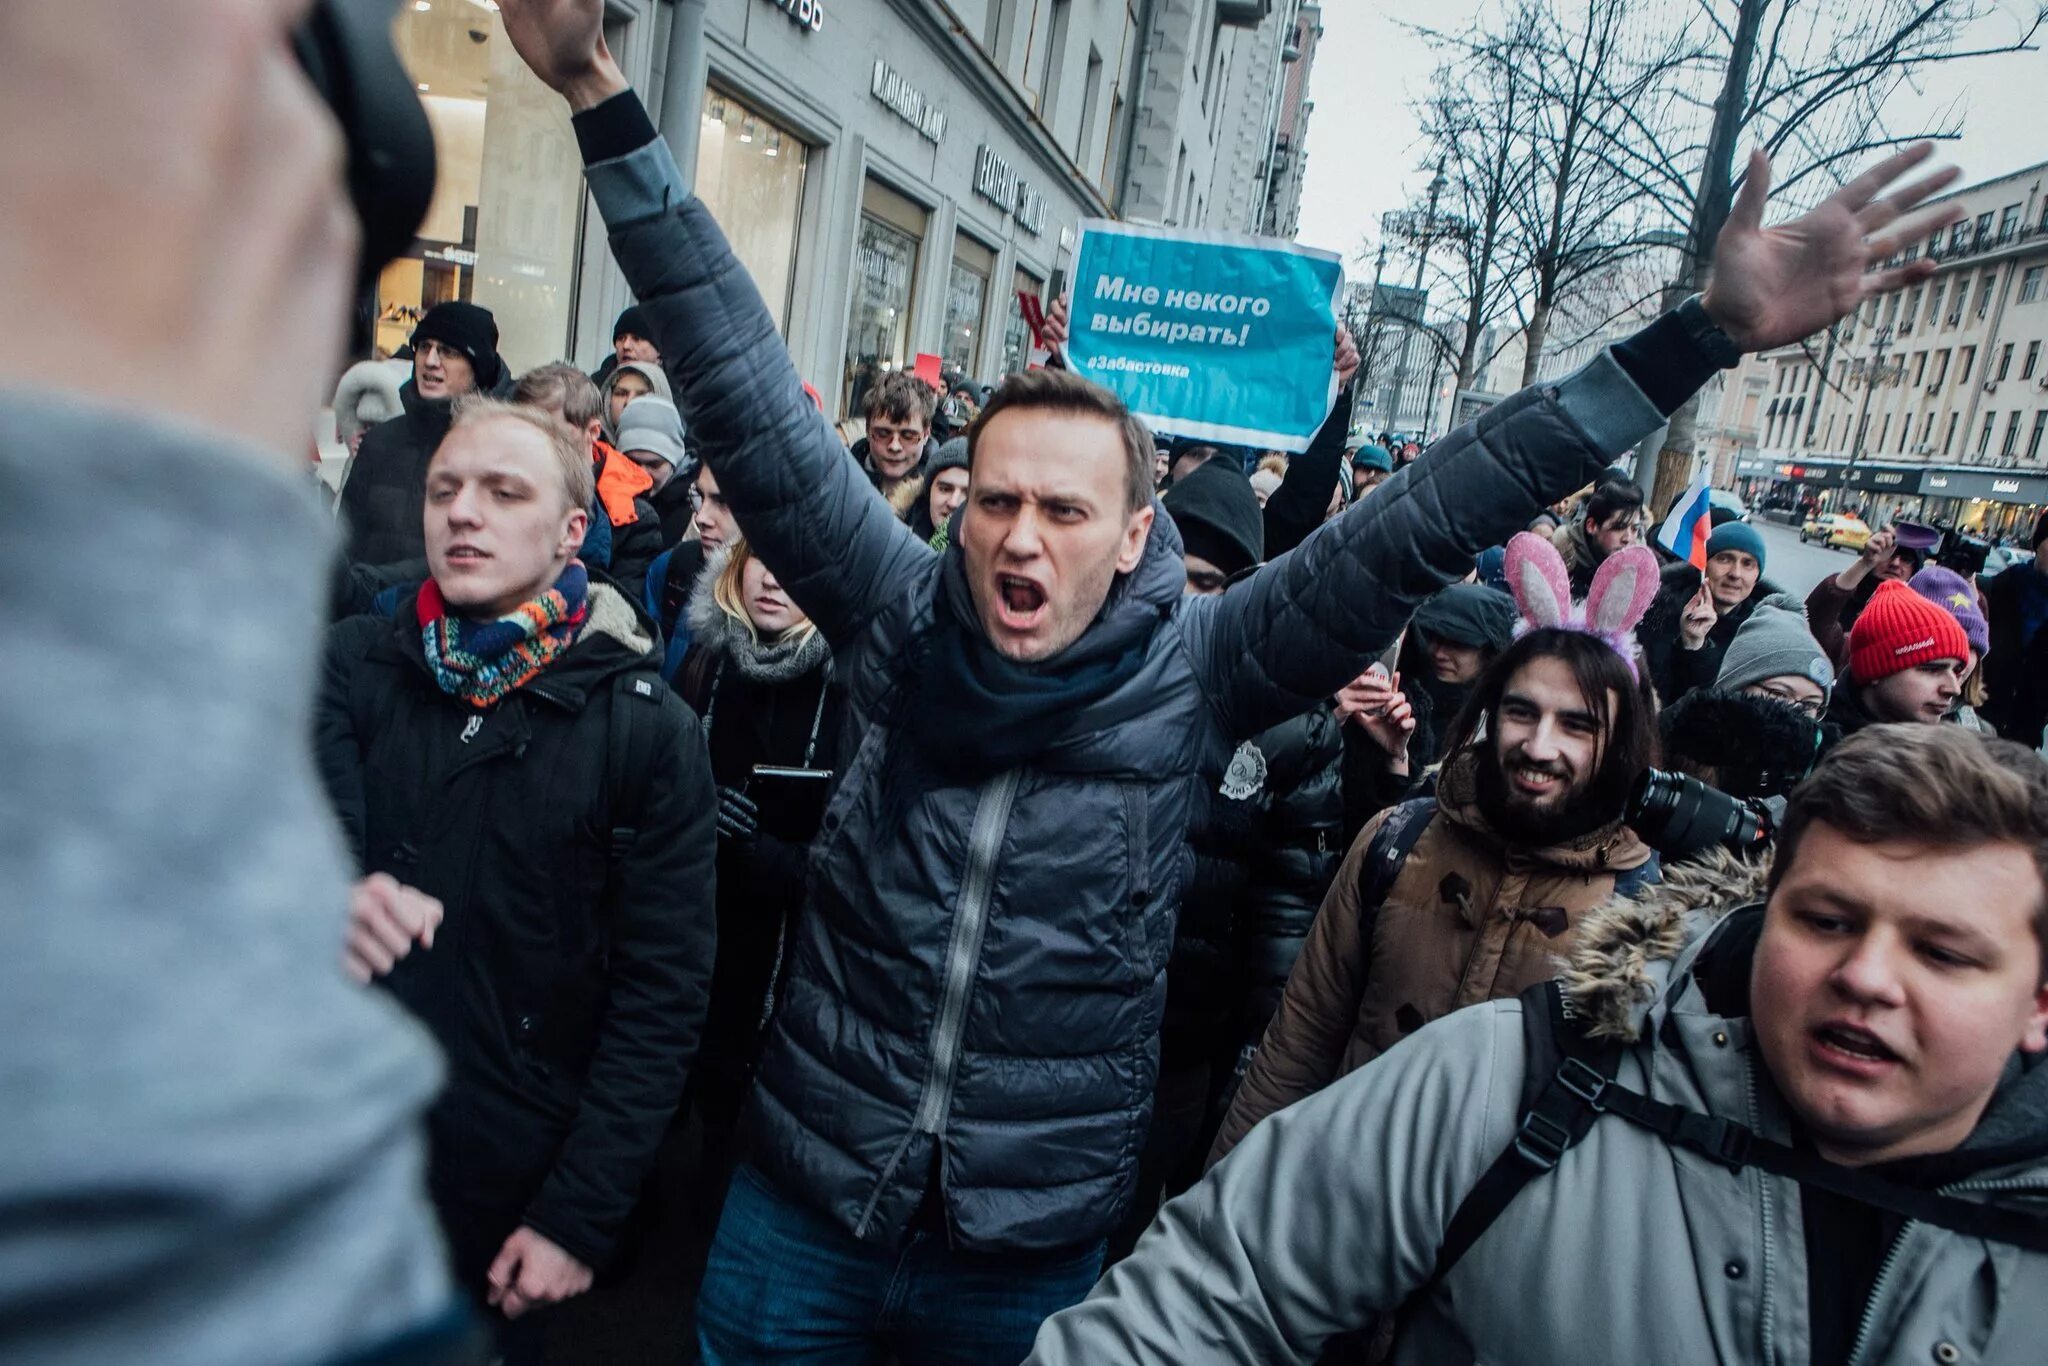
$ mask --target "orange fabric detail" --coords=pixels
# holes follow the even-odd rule
[[[632,525],[639,519],[633,500],[653,488],[653,479],[647,472],[601,439],[595,443],[597,454],[597,494],[614,526]]]

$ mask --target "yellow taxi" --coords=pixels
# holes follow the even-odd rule
[[[1842,514],[1821,514],[1808,519],[1801,528],[1800,539],[1802,544],[1817,541],[1827,546],[1860,551],[1873,533],[1858,517]]]

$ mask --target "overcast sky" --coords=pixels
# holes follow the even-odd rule
[[[1401,26],[1402,20],[1455,31],[1482,9],[1477,0],[1323,0],[1323,34],[1311,76],[1310,97],[1314,100],[1298,240],[1344,253],[1348,278],[1370,280],[1373,264],[1351,262],[1364,233],[1381,212],[1419,201],[1429,176],[1415,167],[1424,155],[1410,101],[1424,92],[1434,56],[1426,45]],[[1959,96],[1965,101],[1963,137],[1943,154],[1961,165],[1968,184],[2048,159],[2048,130],[2037,115],[2048,79],[2048,55],[2038,51],[1967,61],[1933,69],[1921,100],[1924,118]],[[2014,21],[2001,15],[1982,36],[2011,39]]]

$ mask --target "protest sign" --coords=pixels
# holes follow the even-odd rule
[[[1166,230],[1093,219],[1083,221],[1076,260],[1067,352],[1075,371],[1116,393],[1150,428],[1169,434],[1293,452],[1303,451],[1328,412],[1336,392],[1332,368],[1335,308],[1344,281],[1338,255],[1283,241],[1228,233]]]

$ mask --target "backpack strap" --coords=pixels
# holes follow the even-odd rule
[[[606,775],[607,817],[609,824],[608,875],[615,879],[621,863],[639,837],[637,829],[624,821],[627,813],[637,813],[645,802],[651,773],[642,748],[651,709],[658,710],[666,686],[653,670],[633,669],[615,678],[608,726]]]
[[[1584,1138],[1602,1113],[1595,1101],[1609,1087],[1620,1063],[1621,1045],[1589,1041],[1566,1012],[1559,983],[1552,978],[1521,993],[1525,1059],[1521,1123],[1511,1144],[1496,1158],[1458,1207],[1449,1223],[1430,1278],[1417,1293],[1418,1297],[1439,1283],[1530,1181],[1553,1170],[1565,1152]]]
[[[1390,892],[1407,857],[1430,824],[1437,808],[1434,796],[1420,796],[1393,806],[1369,843],[1360,873],[1360,906],[1368,916],[1374,914]]]

